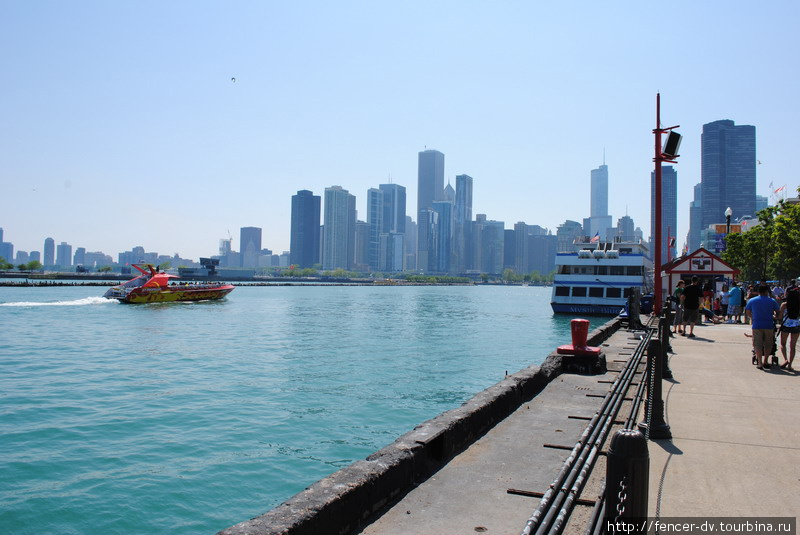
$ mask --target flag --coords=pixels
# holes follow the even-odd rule
[[[599,242],[599,230],[595,235],[595,236],[591,238],[590,243],[595,243]]]
[[[676,240],[674,237],[670,237],[668,241],[668,245],[670,248],[674,248],[676,245]]]
[[[784,185],[779,188],[775,189],[774,192],[776,194],[781,192],[785,189],[786,185]]]

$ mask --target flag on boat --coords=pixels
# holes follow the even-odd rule
[[[599,242],[599,230],[595,235],[595,236],[591,238],[590,243],[595,243]]]

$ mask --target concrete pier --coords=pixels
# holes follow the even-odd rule
[[[669,363],[675,378],[664,382],[665,417],[673,436],[670,441],[650,441],[650,516],[655,516],[657,508],[661,517],[799,517],[800,511],[800,374],[772,366],[770,370],[758,370],[751,362],[751,351],[750,326],[735,324],[703,325],[694,329],[695,339],[678,336],[672,339],[673,354]],[[800,368],[800,361],[795,359],[794,368]]]

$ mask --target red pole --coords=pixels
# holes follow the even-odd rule
[[[662,190],[662,178],[661,163],[662,159],[661,142],[660,103],[660,93],[657,93],[656,126],[654,131],[655,135],[655,215],[654,222],[655,226],[654,233],[654,311],[656,315],[660,315],[662,306],[661,256],[662,244],[662,208],[661,204]]]

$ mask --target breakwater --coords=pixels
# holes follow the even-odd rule
[[[538,366],[531,366],[511,375],[474,396],[459,407],[445,412],[423,423],[365,459],[356,462],[315,483],[269,512],[221,531],[217,535],[309,535],[321,533],[343,535],[353,532],[411,489],[414,485],[430,476],[499,422],[542,391],[550,382],[566,370],[567,365],[563,356],[553,352]],[[591,332],[588,345],[599,345],[620,328],[620,321],[615,318]]]

